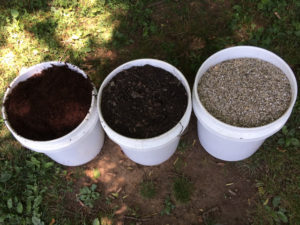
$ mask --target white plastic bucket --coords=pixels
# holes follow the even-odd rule
[[[291,113],[297,97],[297,85],[295,77],[289,66],[278,56],[271,52],[261,48],[249,46],[238,46],[225,49],[218,52],[209,57],[201,66],[197,73],[194,84],[193,91],[193,108],[197,118],[198,132],[199,139],[202,145],[207,152],[216,158],[228,161],[235,161],[242,160],[249,157],[254,154],[266,139],[281,129],[288,119]],[[201,77],[210,67],[222,62],[223,61],[242,57],[257,58],[271,63],[281,69],[286,75],[290,83],[292,95],[289,107],[285,113],[278,119],[266,125],[253,128],[243,128],[229,125],[220,121],[211,115],[204,107],[200,101],[197,89],[198,84]]]
[[[104,139],[104,132],[100,125],[98,114],[97,115],[96,102],[97,90],[93,87],[91,106],[88,113],[82,122],[73,130],[69,133],[59,138],[47,141],[36,141],[25,138],[16,133],[9,123],[4,106],[2,108],[2,114],[6,125],[15,138],[25,147],[34,151],[44,153],[58,163],[68,166],[78,166],[86,163],[93,159],[100,151],[103,145]],[[88,77],[84,72],[77,67],[68,63],[58,62],[45,62],[31,67],[22,72],[19,76],[15,78],[6,91],[4,97],[4,102],[10,92],[18,83],[26,80],[33,75],[40,72],[45,69],[50,67],[53,65],[66,65],[71,69],[81,73],[84,77]]]
[[[173,66],[163,61],[152,59],[140,59],[138,60],[130,61],[118,67],[109,74],[103,82],[99,90],[98,95],[97,107],[101,123],[105,132],[110,138],[112,140],[119,145],[125,154],[133,161],[140,164],[150,166],[161,164],[172,156],[178,145],[180,137],[185,129],[188,125],[190,119],[192,107],[191,100],[191,92],[187,81],[181,72]],[[161,68],[169,72],[178,78],[182,83],[187,93],[188,101],[186,110],[183,116],[176,126],[163,134],[152,138],[142,139],[137,139],[126,137],[111,129],[104,119],[100,108],[101,104],[102,94],[104,88],[115,75],[122,71],[130,68],[134,66],[143,66],[147,64]]]

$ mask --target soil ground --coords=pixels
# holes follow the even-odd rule
[[[250,215],[255,199],[255,186],[251,179],[238,168],[236,163],[222,161],[212,157],[201,147],[197,136],[196,119],[193,114],[191,120],[187,133],[182,138],[181,143],[185,143],[183,148],[181,144],[174,155],[168,160],[161,165],[150,167],[138,165],[126,157],[118,145],[113,142],[107,137],[100,153],[93,161],[82,167],[84,176],[78,179],[74,179],[74,191],[68,198],[67,210],[77,213],[83,213],[88,216],[100,211],[106,212],[106,215],[112,212],[113,218],[107,218],[108,224],[209,224],[212,220],[224,225],[240,225],[249,224],[250,220]],[[174,178],[182,175],[188,177],[193,185],[193,189],[190,201],[183,203],[176,202],[172,190]],[[94,208],[90,209],[81,202],[76,201],[75,193],[83,186],[90,185],[95,182],[98,186],[97,191],[102,192],[102,198],[96,202]],[[142,197],[140,193],[140,184],[144,181],[150,180],[154,182],[157,192],[156,196],[150,199]],[[176,207],[170,215],[160,215],[165,206],[164,205],[165,199],[169,196],[172,203]],[[79,167],[67,169],[71,179],[78,171]],[[93,173],[95,169],[99,171],[101,175],[95,180]]]

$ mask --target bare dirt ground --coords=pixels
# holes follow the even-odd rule
[[[102,220],[108,224],[208,224],[237,225],[249,224],[252,206],[255,200],[255,188],[254,183],[248,175],[242,172],[237,163],[221,161],[209,155],[200,144],[197,135],[196,119],[193,114],[187,133],[182,137],[181,144],[173,156],[161,165],[149,167],[136,164],[124,155],[121,149],[107,137],[100,153],[93,161],[82,167],[69,168],[68,173],[74,182],[74,192],[70,194],[66,209],[93,218],[99,215],[99,211],[103,212]],[[175,178],[183,175],[188,178],[193,185],[191,199],[186,203],[177,203],[173,193],[173,182]],[[103,196],[95,204],[93,209],[88,208],[81,202],[76,201],[75,190],[90,184],[97,183],[97,190]],[[152,181],[155,185],[157,193],[154,198],[146,199],[140,193],[141,183],[144,181]],[[165,208],[165,201],[170,195],[170,201],[175,207],[169,215],[161,215],[161,211]],[[79,168],[83,175],[76,179],[73,175],[77,173]],[[100,176],[95,179],[94,170],[100,171]]]

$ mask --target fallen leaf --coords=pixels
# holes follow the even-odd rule
[[[283,149],[279,147],[278,148],[277,147],[278,151],[283,153],[287,151],[288,150]]]
[[[281,19],[281,18],[278,12],[274,12],[275,16],[279,19]]]
[[[230,189],[227,191],[234,196],[238,195],[233,191]]]
[[[114,192],[116,193],[111,193],[112,196],[116,198],[118,198],[119,194],[118,192]]]
[[[174,166],[176,164],[179,159],[178,157],[177,157],[173,164]]]
[[[96,179],[100,177],[101,175],[100,171],[98,170],[100,169],[94,169],[93,172],[93,177]]]
[[[196,143],[196,139],[194,139],[193,142],[192,146],[194,147]]]
[[[269,201],[269,198],[267,198],[263,204],[263,205],[267,205]]]
[[[55,223],[55,219],[53,217],[51,221],[49,224],[49,225],[53,225]]]

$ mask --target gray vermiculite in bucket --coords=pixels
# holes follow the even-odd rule
[[[289,81],[284,73],[279,68],[268,62],[259,59],[251,58],[239,58],[225,61],[209,68],[201,78],[198,87],[198,92],[200,100],[209,113],[218,119],[228,124],[240,127],[256,127],[268,124],[279,118],[286,111],[290,104],[291,98],[291,89]]]

